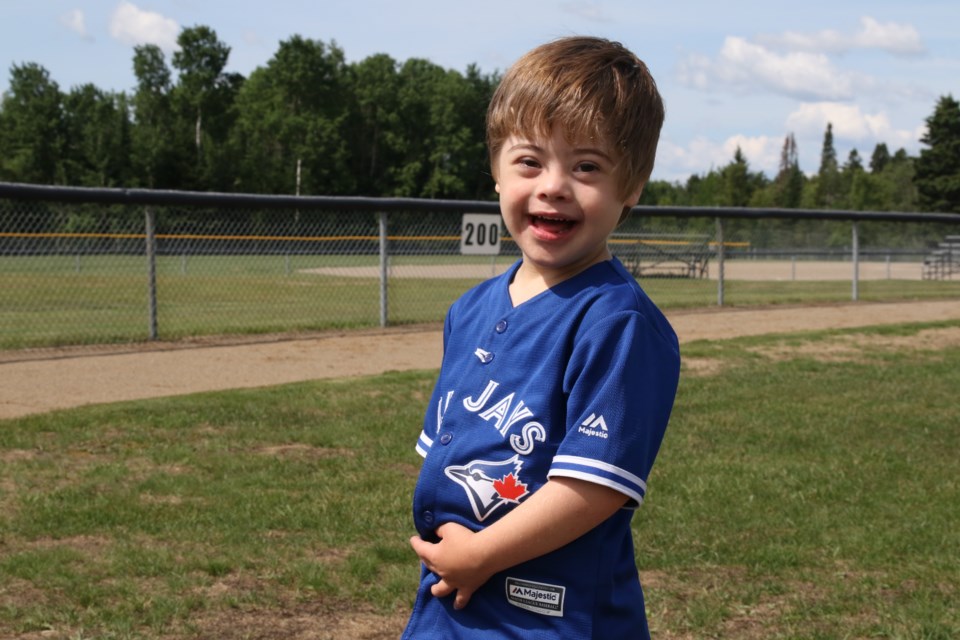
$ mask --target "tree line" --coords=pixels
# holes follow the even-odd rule
[[[338,45],[296,36],[282,42],[271,59],[248,76],[225,72],[230,51],[211,28],[201,26],[183,29],[170,61],[156,45],[135,46],[132,63],[137,85],[132,93],[104,91],[89,83],[62,92],[47,70],[35,63],[13,64],[9,87],[0,104],[0,181],[104,187],[129,187],[274,194],[348,195],[481,199],[493,192],[484,143],[484,112],[499,78],[470,66],[465,73],[448,70],[421,58],[399,62],[384,53],[348,65]]]
[[[500,77],[470,65],[463,74],[414,57],[401,63],[383,52],[349,64],[338,44],[294,36],[280,43],[274,57],[247,77],[226,71],[230,50],[209,26],[183,28],[170,61],[156,45],[134,46],[132,63],[137,85],[132,93],[104,91],[89,83],[62,91],[45,68],[35,63],[14,64],[0,107],[0,180],[55,185],[173,189],[274,194],[349,195],[490,200],[494,195],[484,140],[484,113]],[[752,169],[740,148],[728,164],[682,182],[653,181],[645,191],[642,204],[960,212],[960,104],[949,94],[938,100],[921,141],[926,147],[915,157],[880,142],[865,160],[855,148],[842,163],[834,150],[832,125],[826,127],[818,172],[808,175],[800,167],[794,135],[785,137],[778,174],[772,178]]]

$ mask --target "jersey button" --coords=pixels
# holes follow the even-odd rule
[[[481,358],[480,358],[483,364],[488,364],[493,361],[494,357],[494,354],[490,352],[486,352],[482,354]]]
[[[450,443],[452,441],[453,437],[452,433],[447,432],[447,433],[442,434],[440,438],[440,442],[442,445],[446,445]]]
[[[502,334],[507,330],[508,324],[506,320],[500,320],[495,327],[495,331]]]
[[[434,522],[434,514],[430,511],[426,511],[422,513],[422,518],[425,523],[429,525]]]

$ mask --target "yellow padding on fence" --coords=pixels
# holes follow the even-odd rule
[[[269,241],[316,242],[351,241],[380,241],[379,236],[274,236],[252,235],[214,235],[192,234],[155,234],[157,239],[174,240]],[[142,240],[146,238],[146,234],[92,233],[32,233],[0,232],[0,237],[15,238],[50,238],[129,239]],[[699,243],[679,240],[615,239],[608,241],[612,244],[638,244],[664,246],[688,246]],[[389,241],[458,241],[460,236],[386,236]],[[750,247],[750,242],[728,242],[722,243],[727,247]],[[501,241],[512,242],[512,238],[505,236]],[[711,241],[706,244],[714,247],[719,243]]]
[[[181,240],[225,240],[274,241],[321,242],[338,241],[379,241],[379,236],[273,236],[251,235],[214,235],[192,234],[155,234],[156,239]],[[16,233],[0,232],[0,237],[23,238],[80,238],[103,239],[146,239],[146,234],[87,233]],[[459,240],[459,236],[387,236],[387,240],[416,240],[455,241]]]

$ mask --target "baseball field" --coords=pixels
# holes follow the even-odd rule
[[[439,332],[434,325],[379,332],[320,334],[298,340],[227,342],[5,353],[0,365],[0,638],[84,640],[133,638],[372,639],[399,637],[417,582],[416,558],[405,542],[412,532],[409,503],[419,459],[413,448],[439,360]],[[960,300],[843,304],[732,310],[688,310],[669,314],[681,338],[684,364],[676,410],[652,476],[647,500],[633,521],[637,558],[655,638],[892,638],[943,639],[960,637],[957,562],[960,552],[960,469],[956,457],[960,434]]]

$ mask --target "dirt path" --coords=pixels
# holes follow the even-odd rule
[[[253,341],[241,344],[161,344],[131,347],[0,352],[0,420],[82,405],[178,395],[203,391],[257,387],[314,379],[372,375],[392,370],[431,369],[439,366],[441,355],[440,327],[432,326],[376,331],[320,334],[309,337]],[[899,303],[867,303],[802,307],[726,310],[713,309],[668,313],[682,343],[703,339],[720,339],[740,336],[914,322],[960,319],[960,300]]]

